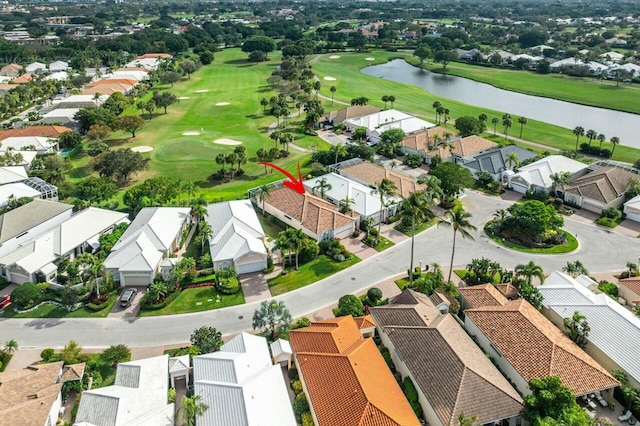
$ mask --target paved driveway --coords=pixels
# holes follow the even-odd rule
[[[136,288],[138,291],[132,303],[129,307],[124,308],[120,305],[120,301],[118,300],[107,317],[112,318],[135,318],[140,308],[140,302],[142,298],[146,292],[146,287],[142,287],[140,288]]]

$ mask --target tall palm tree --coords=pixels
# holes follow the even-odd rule
[[[515,152],[511,152],[506,155],[507,165],[508,163],[508,168],[511,169],[518,166],[519,164],[519,158],[517,153]]]
[[[544,279],[544,273],[543,268],[532,261],[530,261],[526,264],[520,264],[515,267],[515,273],[517,277],[521,277],[526,279],[527,284],[532,285],[532,277],[537,277],[542,282]]]
[[[285,265],[285,251],[290,253],[288,241],[284,231],[282,231],[275,240],[274,249],[280,251],[281,261],[281,265],[284,271]]]
[[[384,103],[384,108],[386,111],[388,100],[389,102],[389,97],[387,95],[383,95],[381,99]]]
[[[322,199],[323,198],[324,199],[326,191],[331,190],[332,186],[328,181],[326,177],[322,177],[324,178],[319,179],[316,183],[312,189],[312,192],[315,194],[316,189],[319,190]]]
[[[505,142],[508,138],[508,129],[512,126],[513,122],[512,118],[510,114],[507,113],[503,115],[502,119],[502,123],[504,127]]]
[[[451,227],[453,230],[453,240],[452,253],[450,263],[450,268],[448,276],[448,282],[451,282],[456,243],[456,238],[458,231],[464,239],[474,240],[473,236],[471,235],[469,231],[478,229],[470,223],[471,213],[465,211],[461,205],[459,205],[454,208],[445,212],[444,219],[441,219],[437,226]]]
[[[337,88],[336,86],[332,86],[330,87],[331,97],[331,105],[333,105],[334,101],[334,97],[336,90],[337,92]]]
[[[615,136],[610,139],[610,142],[613,146],[611,153],[612,158],[616,147],[620,142],[620,139],[617,137]]]
[[[270,133],[269,138],[275,141],[275,148],[278,149],[278,143],[280,140],[281,134],[282,133],[278,131],[274,131]]]
[[[202,401],[202,395],[194,395],[190,397],[184,396],[182,400],[182,414],[183,420],[186,424],[186,426],[195,426],[197,417],[202,415],[208,410],[209,406]]]
[[[414,259],[415,230],[416,226],[428,219],[434,217],[434,213],[431,209],[431,205],[426,197],[421,192],[414,192],[402,201],[402,209],[400,212],[400,217],[409,219],[411,223],[411,243],[410,272],[409,277],[411,286],[413,285]]]
[[[492,118],[492,122],[494,129],[494,136],[496,136],[497,130],[497,124],[499,123],[499,119],[498,117],[494,117]]]
[[[481,113],[480,115],[479,113],[478,120],[482,122],[483,124],[487,121],[488,117],[487,114],[483,113]]]
[[[299,253],[302,247],[303,241],[306,238],[302,230],[293,228],[286,228],[285,235],[289,246],[291,250],[295,251],[296,260],[296,264],[295,269],[298,270],[299,268],[299,263],[298,261],[299,257]]]
[[[4,351],[10,354],[18,350],[19,346],[16,340],[12,339],[10,340],[8,340],[4,345]]]
[[[597,138],[599,142],[599,149],[602,149],[602,143],[606,140],[606,136],[603,134],[598,134]]]
[[[221,153],[216,156],[215,161],[218,164],[222,166],[222,171],[224,174],[225,169],[226,157],[224,153]]]
[[[388,99],[391,104],[391,108],[393,109],[394,108],[394,104],[396,100],[396,97],[394,95],[390,95],[389,94]]]
[[[557,193],[557,186],[559,185],[563,185],[567,184],[570,177],[571,177],[571,173],[569,172],[557,172],[553,174],[550,177],[552,181],[552,192],[555,196],[559,195]]]
[[[206,215],[207,217],[208,213],[206,206],[200,203],[196,203],[198,204],[193,205],[191,211],[192,215],[196,218],[197,222],[200,222],[204,220],[204,219]]]
[[[188,202],[190,203],[193,196],[195,195],[196,187],[193,181],[188,181],[183,183],[182,188],[187,194],[188,198]]]
[[[575,151],[577,155],[578,150],[579,138],[585,134],[585,131],[583,127],[579,126],[576,126],[572,131],[573,134],[576,135],[576,144]]]
[[[574,262],[567,262],[565,266],[562,269],[563,272],[565,272],[574,278],[580,275],[588,275],[589,273],[585,266],[578,260]]]
[[[591,144],[593,140],[597,138],[598,134],[595,130],[591,129],[589,129],[586,133],[586,135],[589,140],[589,147],[591,147]]]
[[[439,120],[439,114],[438,109],[442,107],[442,105],[440,101],[435,101],[432,105],[432,106],[436,113],[436,124],[438,124]]]
[[[199,235],[201,238],[201,253],[205,251],[204,250],[205,243],[209,241],[213,234],[213,231],[211,226],[208,222],[204,221],[203,221],[199,223],[198,228]]]
[[[502,221],[505,220],[508,214],[506,210],[504,209],[498,209],[493,215],[494,219],[498,221]]]
[[[339,203],[340,205],[340,212],[344,214],[348,213],[352,211],[351,207],[355,202],[355,200],[347,195],[342,199],[341,199]]]
[[[527,123],[528,121],[526,117],[520,117],[518,118],[518,122],[520,125],[520,131],[519,138],[522,138],[523,128]]]
[[[385,200],[396,195],[398,190],[396,184],[388,178],[383,178],[376,186],[376,188],[370,193],[373,195],[378,195],[380,200],[380,205],[381,205],[379,221],[378,226],[378,236],[376,239],[376,243],[379,239],[381,229],[381,225],[385,218],[386,209],[388,206]]]
[[[270,189],[269,185],[265,184],[260,187],[258,191],[257,196],[258,201],[262,204],[263,216],[263,218],[266,214],[265,206],[265,202],[270,196]]]
[[[334,160],[334,164],[338,164],[338,158],[341,156],[346,156],[348,152],[346,146],[341,143],[337,143],[339,144],[334,145],[330,148],[330,152],[332,152],[335,156]]]

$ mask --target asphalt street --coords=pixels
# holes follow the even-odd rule
[[[0,342],[16,338],[22,347],[61,347],[73,338],[84,347],[103,347],[113,344],[123,343],[131,347],[177,344],[186,342],[194,329],[203,325],[213,326],[227,335],[251,328],[251,319],[258,302],[199,313],[138,318],[70,319],[0,319]],[[485,236],[481,229],[497,209],[509,207],[510,202],[470,191],[463,200],[466,207],[473,215],[472,221],[479,229],[473,233],[475,241],[458,239],[454,265],[465,265],[473,258],[486,257],[499,262],[504,267],[512,268],[519,264],[532,260],[541,265],[547,273],[560,268],[569,261],[579,260],[592,272],[601,272],[624,269],[626,261],[638,259],[640,252],[640,240],[614,233],[592,225],[566,219],[564,228],[578,237],[581,245],[576,252],[565,255],[537,255],[520,253],[498,246]],[[303,316],[335,303],[344,294],[360,292],[375,284],[400,273],[409,267],[410,239],[317,283],[277,297],[284,301],[294,317]],[[415,237],[415,264],[436,262],[447,267],[451,254],[452,230],[442,227],[433,227]]]

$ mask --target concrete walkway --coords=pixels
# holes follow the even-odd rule
[[[271,277],[270,273],[268,277],[262,272],[253,273],[244,275],[240,282],[246,303],[261,301],[272,297],[268,286],[267,279]]]

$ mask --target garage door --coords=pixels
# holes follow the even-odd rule
[[[512,183],[512,190],[521,194],[525,194],[528,188],[522,185],[514,183]]]
[[[151,282],[150,276],[147,274],[143,275],[127,274],[123,274],[123,281],[125,281],[120,284],[123,286],[145,286],[150,284]]]
[[[239,264],[237,270],[238,274],[242,274],[261,271],[265,268],[266,264],[262,261],[255,261],[253,262],[248,262],[243,264]]]

